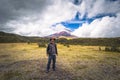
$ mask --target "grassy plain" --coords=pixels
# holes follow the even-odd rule
[[[60,44],[56,45],[58,46],[58,50],[57,63],[56,62],[57,69],[55,72],[51,70],[49,73],[45,73],[46,69],[47,59],[46,52],[46,48],[39,48],[37,44],[33,43],[32,44],[22,43],[1,43],[0,46],[0,80],[120,80],[120,53],[116,52],[107,52],[103,51],[104,47],[103,45],[101,52],[100,50],[99,52],[99,46],[88,46],[74,45],[70,45],[70,47],[69,48]]]

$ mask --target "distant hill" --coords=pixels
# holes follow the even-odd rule
[[[10,33],[0,32],[0,42],[26,42],[27,41],[26,37],[15,34]]]
[[[78,38],[75,36],[70,34],[72,33],[65,31],[60,31],[62,32],[52,34],[46,37],[50,37],[63,38],[69,38],[73,39],[74,38]]]
[[[36,42],[43,41],[43,38],[39,37],[29,37],[23,36],[16,34],[10,33],[0,32],[0,43],[9,43],[13,42],[11,43],[22,42]]]

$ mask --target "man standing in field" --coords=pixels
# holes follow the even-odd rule
[[[55,38],[50,38],[50,42],[47,47],[47,50],[46,50],[48,58],[47,69],[47,73],[48,73],[50,68],[51,62],[52,60],[53,62],[52,67],[53,71],[55,71],[56,65],[55,66],[56,60],[56,55],[58,55],[57,49],[57,45],[55,43]]]

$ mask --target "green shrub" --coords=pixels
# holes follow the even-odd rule
[[[71,46],[68,44],[62,44],[65,46],[69,48]]]
[[[115,46],[111,46],[109,47],[105,47],[105,51],[111,51],[116,52],[120,52],[120,51],[119,47]]]
[[[31,42],[29,41],[27,41],[27,44],[31,44]]]
[[[40,43],[39,41],[38,46],[39,47],[46,47],[46,44],[42,42]]]
[[[105,51],[110,51],[111,50],[110,47],[105,47]]]

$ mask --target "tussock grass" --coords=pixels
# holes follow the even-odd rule
[[[3,80],[46,80],[119,80],[120,78],[120,54],[117,52],[108,52],[102,51],[104,50],[99,51],[99,46],[88,46],[74,45],[70,45],[70,47],[69,48],[63,45],[59,44],[57,45],[58,47],[58,53],[56,67],[57,65],[57,71],[53,72],[52,69],[49,74],[45,73],[47,61],[46,50],[46,48],[39,48],[37,44],[38,43],[33,43],[29,44],[25,43],[5,43],[7,44],[2,43],[1,45],[0,43],[0,79]],[[103,46],[100,48],[102,49],[105,47]]]

